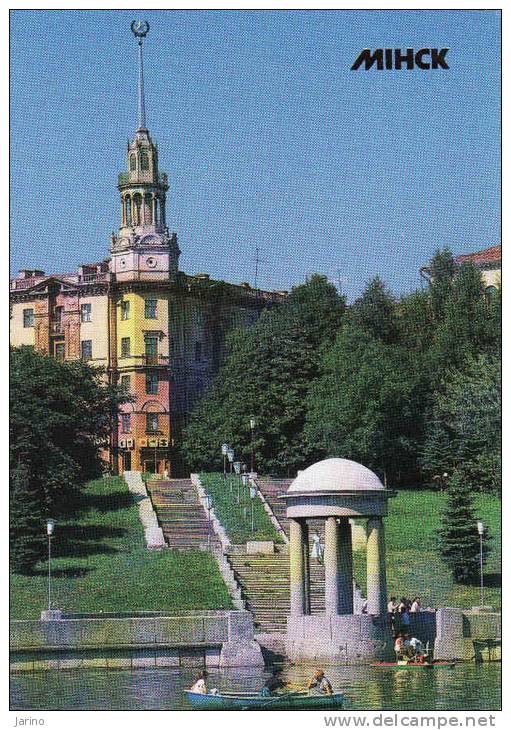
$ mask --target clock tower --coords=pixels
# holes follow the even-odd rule
[[[143,62],[143,41],[149,30],[149,23],[133,21],[131,28],[138,41],[139,53],[138,100],[138,126],[135,136],[127,145],[127,171],[118,175],[118,187],[121,198],[121,222],[118,235],[112,234],[110,266],[118,281],[137,279],[142,280],[166,279],[177,273],[180,252],[175,233],[170,234],[166,222],[166,193],[169,187],[166,173],[160,172],[158,168],[158,147],[152,140],[146,125]]]

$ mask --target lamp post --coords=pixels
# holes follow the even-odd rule
[[[230,446],[227,451],[227,456],[230,466],[230,474],[232,474],[233,463],[235,455],[234,448],[233,450]]]
[[[227,454],[229,449],[229,445],[227,443],[223,443],[225,444],[222,444],[221,450],[223,458],[223,471],[224,479],[226,479],[226,464]]]
[[[208,550],[211,550],[211,520],[210,513],[213,506],[213,501],[211,495],[206,494],[204,498],[204,504],[207,510],[208,516]]]
[[[480,548],[480,604],[482,608],[484,605],[484,585],[483,562],[483,545],[484,525],[482,521],[477,521],[477,527],[479,536]]]
[[[227,457],[229,462],[230,468],[230,475],[232,475],[232,467],[235,455],[234,448],[233,450],[230,446],[227,451]],[[230,479],[230,483],[229,483],[231,494],[232,492],[232,479]]]
[[[52,604],[51,593],[51,539],[54,532],[55,525],[55,521],[51,518],[47,520],[47,524],[48,548],[48,611],[51,611]]]
[[[242,502],[245,502],[246,487],[248,486],[249,479],[249,475],[245,473],[242,473],[241,477],[242,493]]]
[[[233,463],[234,470],[236,475],[239,477],[239,476],[241,472],[241,462],[238,461]],[[238,478],[237,481],[237,503],[240,504],[240,478]]]
[[[250,418],[251,441],[251,472],[253,473],[255,470],[255,460],[254,441],[255,418]]]
[[[251,514],[251,531],[254,532],[254,499],[256,498],[257,494],[257,489],[254,482],[250,482],[250,492]]]

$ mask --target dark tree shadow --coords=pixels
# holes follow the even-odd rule
[[[133,497],[129,492],[120,490],[109,494],[90,494],[84,493],[80,494],[76,507],[79,512],[85,512],[91,509],[95,509],[103,513],[116,511],[133,505]]]
[[[91,572],[91,569],[87,567],[78,567],[74,568],[65,568],[59,569],[59,568],[52,570],[52,577],[76,578],[80,578],[86,575]],[[47,571],[40,569],[35,569],[32,574],[38,576],[47,575]]]
[[[485,573],[483,577],[484,579],[484,587],[501,587],[502,583],[502,577],[501,573],[494,572],[496,573]],[[467,582],[464,584],[476,587],[480,585],[480,579],[478,576]]]

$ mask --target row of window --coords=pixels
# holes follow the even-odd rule
[[[145,299],[145,319],[157,319],[157,299]],[[92,322],[92,303],[83,303],[80,307],[80,321],[83,323]],[[23,309],[23,328],[34,327],[34,308]],[[121,319],[126,320],[130,319],[130,301],[121,301]],[[53,318],[57,321],[61,322],[62,312],[62,307],[56,307],[54,311]]]
[[[160,414],[156,413],[146,413],[146,433],[154,433],[160,431],[159,416]],[[131,433],[131,413],[124,413],[120,415],[121,421],[121,429],[123,433]]]
[[[157,299],[145,299],[144,311],[144,315],[146,319],[157,319]],[[130,300],[122,300],[121,303],[121,320],[130,320]]]
[[[145,355],[146,359],[154,359],[156,364],[158,357],[158,341],[159,339],[157,335],[145,335]],[[131,357],[131,337],[121,337],[121,357]]]
[[[140,152],[140,167],[141,171],[149,171],[149,158],[146,152]],[[136,171],[137,165],[136,153],[132,153],[130,156],[130,171],[132,172]]]
[[[154,361],[154,364],[157,364],[158,358],[158,337],[147,337],[145,343],[145,356],[148,361]],[[89,360],[93,358],[92,340],[82,340],[80,344],[80,350],[81,358],[85,360]],[[121,338],[121,357],[130,357],[131,353],[131,338]],[[56,359],[63,360],[65,356],[65,342],[59,342],[55,344],[54,352]],[[157,378],[157,374],[148,374],[147,378]],[[157,392],[157,385],[155,390],[149,390],[146,392]],[[125,378],[130,376],[121,376]]]
[[[158,373],[154,372],[147,372],[146,375],[146,394],[158,394]],[[130,375],[122,375],[120,378],[120,386],[125,392],[129,393],[131,388],[131,382]]]

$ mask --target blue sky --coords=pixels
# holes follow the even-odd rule
[[[254,281],[256,245],[260,248],[259,285],[271,288],[289,288],[314,271],[324,272],[352,298],[378,273],[397,294],[420,286],[418,271],[438,246],[447,245],[457,254],[500,243],[500,15],[493,11],[56,11],[11,11],[11,270],[35,266],[50,271],[73,271],[79,264],[108,256],[109,234],[119,226],[120,208],[116,174],[125,169],[125,144],[136,128],[137,48],[129,29],[132,18],[146,18],[152,26],[145,47],[147,124],[159,146],[160,168],[170,175],[167,214],[169,228],[178,232],[183,270],[235,281]],[[365,47],[448,47],[449,71],[350,71],[354,58]]]

